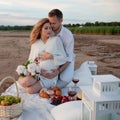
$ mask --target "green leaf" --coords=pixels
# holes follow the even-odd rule
[[[28,60],[23,64],[27,69],[28,64],[30,64],[30,61]]]

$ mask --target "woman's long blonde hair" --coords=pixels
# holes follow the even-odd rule
[[[45,23],[49,23],[49,19],[48,18],[44,18],[42,19],[36,23],[31,32],[30,37],[30,44],[32,45],[36,40],[41,38],[41,32],[42,28]]]

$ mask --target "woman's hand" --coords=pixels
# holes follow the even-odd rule
[[[47,52],[43,53],[43,54],[39,56],[41,60],[53,59],[53,55]]]
[[[37,58],[39,57],[35,58],[34,63],[39,64],[39,58]]]
[[[48,73],[46,70],[42,69],[41,71],[41,75],[45,77],[46,78],[51,79],[55,77],[59,74],[59,71],[56,69],[50,71],[52,72]]]

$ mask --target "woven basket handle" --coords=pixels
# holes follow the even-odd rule
[[[9,76],[8,76],[4,78],[0,81],[0,87],[4,81],[8,79],[12,79],[14,81],[16,88],[17,93],[17,97],[19,97],[18,87],[16,81],[13,77]]]

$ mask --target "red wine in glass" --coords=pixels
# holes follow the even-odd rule
[[[68,88],[68,94],[70,97],[71,102],[73,99],[74,101],[74,97],[77,93],[75,87],[72,87]]]
[[[74,79],[72,80],[74,84],[77,84],[79,81],[79,79]]]
[[[68,91],[68,95],[71,97],[74,97],[76,95],[76,91]]]

